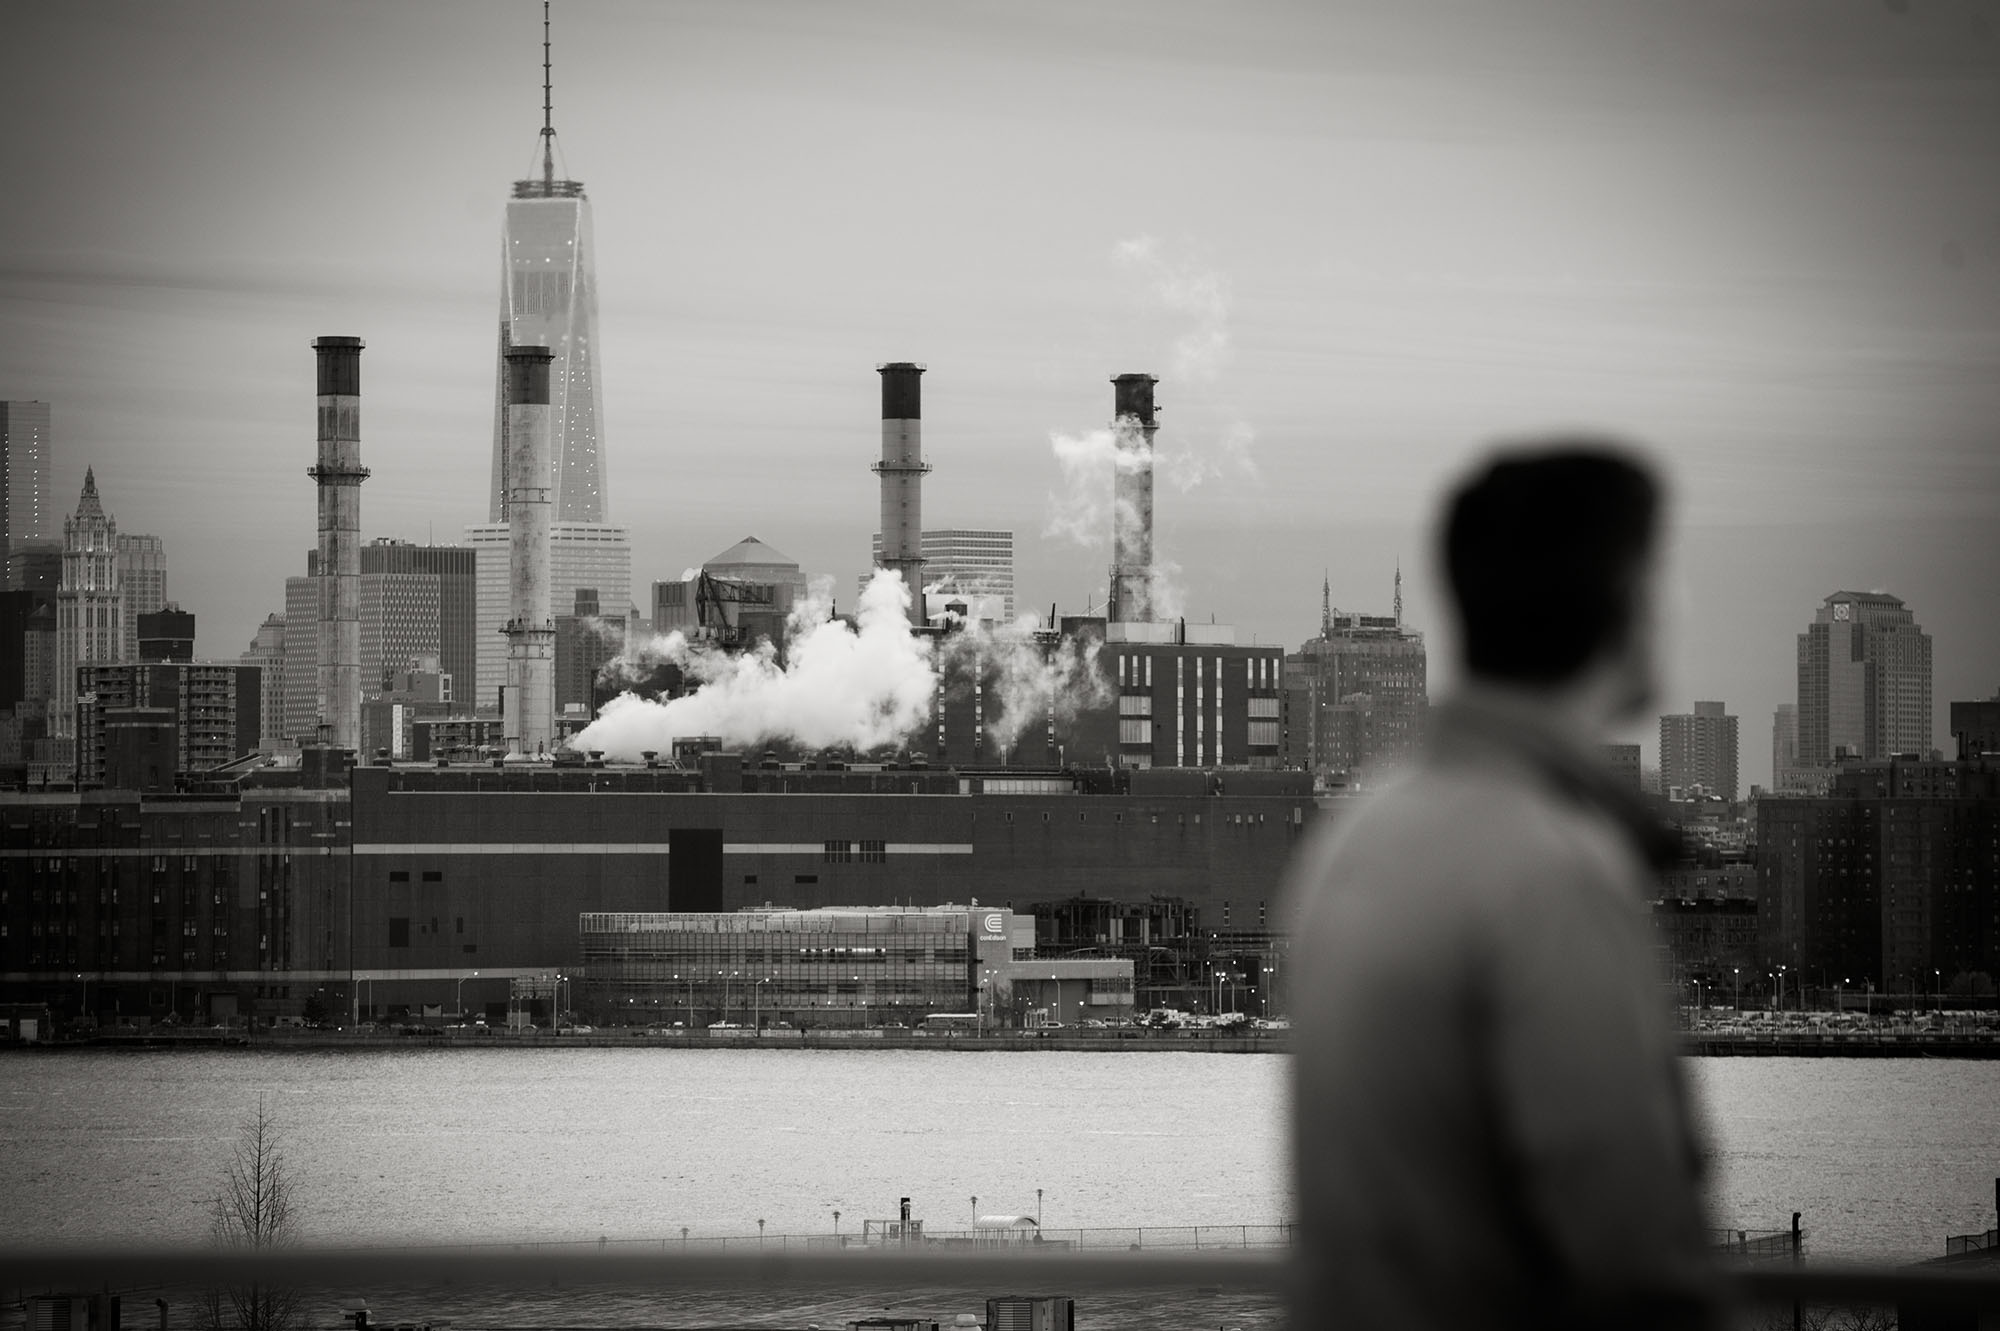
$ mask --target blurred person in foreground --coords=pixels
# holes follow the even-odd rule
[[[1461,629],[1465,684],[1433,713],[1427,745],[1402,776],[1304,847],[1294,865],[1295,1162],[1299,1202],[1295,1327],[1706,1327],[1715,1315],[1700,1189],[1701,1151],[1678,1062],[1649,911],[1651,872],[1671,858],[1673,838],[1610,773],[1597,746],[1608,727],[1640,717],[1653,699],[1653,586],[1662,497],[1649,471],[1623,450],[1587,439],[1503,451],[1458,486],[1444,513],[1443,555]]]

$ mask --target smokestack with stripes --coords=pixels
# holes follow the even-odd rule
[[[921,490],[923,475],[931,469],[922,459],[920,365],[901,362],[878,365],[882,390],[882,453],[872,469],[880,478],[882,544],[878,567],[898,572],[910,594],[910,621],[917,627],[926,623],[923,581]]]
[[[317,486],[318,546],[318,621],[316,671],[319,742],[351,751],[360,749],[360,651],[359,486],[370,474],[360,463],[359,424],[359,356],[364,344],[357,336],[322,336],[313,342],[317,360],[317,460],[308,473]]]
[[[1107,616],[1111,623],[1147,622],[1153,619],[1153,439],[1157,429],[1153,391],[1157,378],[1144,373],[1128,373],[1115,377],[1115,451],[1113,561],[1111,569]]]
[[[524,760],[549,753],[554,737],[553,670],[554,627],[551,611],[550,527],[553,474],[551,443],[550,368],[554,353],[545,346],[513,346],[505,351],[507,470],[506,504],[509,523],[509,618],[504,629],[508,644],[503,730],[510,760]]]

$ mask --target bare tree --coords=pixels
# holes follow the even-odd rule
[[[260,1094],[255,1116],[241,1124],[233,1154],[224,1171],[221,1192],[211,1202],[211,1237],[219,1247],[253,1252],[290,1246],[297,1236],[292,1177],[285,1161],[281,1128]],[[300,1295],[294,1291],[253,1283],[224,1290],[207,1290],[204,1301],[205,1323],[216,1331],[287,1331],[298,1324]]]

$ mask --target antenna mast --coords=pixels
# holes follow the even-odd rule
[[[1400,571],[1400,561],[1398,560],[1395,571],[1394,588],[1394,615],[1397,627],[1401,628],[1403,617],[1402,581]]]
[[[543,154],[543,182],[546,188],[552,189],[554,178],[553,153],[554,132],[552,122],[552,88],[550,46],[550,0],[544,0],[544,125],[541,131]]]

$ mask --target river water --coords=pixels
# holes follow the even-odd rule
[[[205,1237],[205,1207],[239,1123],[263,1100],[285,1126],[306,1235],[320,1242],[542,1240],[757,1234],[823,1234],[894,1214],[903,1195],[932,1230],[963,1228],[973,1211],[1033,1213],[1039,1201],[1048,1228],[1274,1223],[1291,1215],[1285,1132],[1288,1060],[1275,1054],[604,1049],[23,1052],[0,1058],[0,1243],[195,1242]],[[1907,1261],[1941,1254],[1946,1235],[1990,1227],[2000,1144],[2000,1061],[1718,1058],[1689,1061],[1712,1127],[1715,1220],[1732,1227],[1781,1228],[1801,1210],[1814,1255]]]

